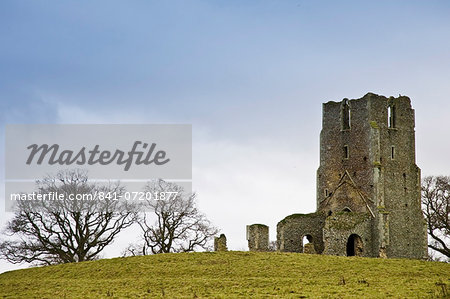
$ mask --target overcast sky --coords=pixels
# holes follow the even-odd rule
[[[4,156],[4,124],[13,123],[188,123],[193,125],[193,186],[198,195],[200,209],[227,235],[229,249],[246,250],[245,224],[268,223],[272,241],[276,238],[276,223],[289,214],[313,212],[315,208],[315,181],[319,158],[319,138],[322,102],[359,98],[369,92],[390,96],[408,95],[416,112],[416,157],[423,174],[450,174],[450,127],[448,123],[450,107],[450,1],[140,1],[4,1],[0,2],[0,97],[1,155]],[[116,256],[121,249],[119,241],[105,256]],[[4,159],[1,159],[1,198],[3,202]],[[0,261],[0,272],[18,267]],[[1,225],[11,215],[0,209]]]

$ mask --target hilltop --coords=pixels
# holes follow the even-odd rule
[[[295,253],[217,252],[183,253],[108,259],[94,261],[33,268],[13,271],[0,274],[0,297],[5,298],[168,298],[224,298],[228,297],[323,298],[345,297],[364,298],[431,298],[442,297],[446,288],[447,295],[450,290],[450,264],[402,259],[385,259],[312,255]]]

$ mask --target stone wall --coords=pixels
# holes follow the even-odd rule
[[[325,244],[324,254],[341,256],[354,255],[370,257],[377,257],[379,252],[374,252],[372,241],[372,218],[368,213],[364,213],[340,212],[326,218],[323,234],[326,241]],[[361,251],[353,254],[348,254],[347,249],[348,244],[352,235],[360,237]]]
[[[214,240],[214,251],[228,251],[227,246],[227,240],[225,235],[223,234],[222,233],[219,237],[215,237]]]
[[[323,104],[323,116],[322,129],[320,135],[320,164],[317,174],[317,203],[318,211],[323,211],[327,213],[332,212],[340,211],[347,207],[354,212],[366,212],[366,204],[360,200],[358,191],[369,195],[372,191],[372,175],[373,161],[370,160],[369,134],[370,130],[369,113],[367,106],[367,99],[353,100],[344,99],[342,102],[330,102]],[[346,102],[349,107],[349,112],[350,124],[349,128],[344,129],[342,125],[343,120],[343,106]],[[349,178],[356,184],[357,190],[353,186],[345,185],[340,188],[341,179],[345,176],[347,171]],[[333,201],[328,200],[333,196]]]
[[[269,251],[269,228],[267,225],[261,224],[255,224],[251,225],[247,225],[247,237],[249,249],[251,251]]]
[[[324,248],[323,237],[323,229],[326,215],[322,213],[312,213],[310,214],[294,214],[287,217],[278,223],[277,228],[277,246],[280,251],[287,252],[303,252],[303,239],[306,235],[310,237],[310,242],[313,244],[315,253],[322,253]]]

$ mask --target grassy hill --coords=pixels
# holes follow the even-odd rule
[[[224,298],[247,297],[265,298],[269,297],[282,298],[390,298],[436,298],[443,297],[444,289],[450,293],[450,264],[412,260],[342,257],[286,253],[224,252],[226,253],[199,253],[165,254],[141,257],[120,258],[27,269],[8,272],[0,274],[0,298],[168,298]]]

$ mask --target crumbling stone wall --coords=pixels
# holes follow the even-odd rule
[[[323,237],[323,228],[326,215],[323,213],[312,213],[308,214],[295,214],[288,216],[277,224],[277,245],[280,251],[287,252],[303,252],[303,237],[307,236],[311,236],[311,242],[316,253],[322,253],[324,248]]]
[[[374,189],[378,191],[378,197],[376,201],[377,209],[380,214],[378,218],[381,222],[378,226],[378,233],[380,250],[385,249],[387,257],[425,258],[427,254],[427,235],[425,221],[421,210],[420,169],[415,163],[415,118],[410,99],[404,96],[387,98],[371,94],[368,101],[371,121],[377,125],[372,131],[372,141],[374,145],[374,158],[379,155],[377,169],[373,169],[378,173],[378,179],[374,184]],[[388,117],[388,109],[391,109],[391,115],[395,117],[394,124],[390,124]]]
[[[371,257],[376,256],[373,251],[372,236],[371,234],[372,230],[372,219],[369,214],[365,213],[339,212],[327,217],[323,231],[324,233],[325,245],[324,254],[333,255],[345,256],[349,255],[347,251],[347,246],[350,241],[350,236],[355,235],[361,239],[354,241],[360,245],[360,252],[356,252],[352,255]]]
[[[369,135],[370,127],[366,100],[344,100],[340,102],[330,102],[323,104],[323,116],[322,129],[320,135],[320,165],[317,172],[317,204],[318,210],[327,213],[337,212],[347,208],[354,212],[367,212],[367,206],[359,194],[371,194],[372,170],[373,166],[370,157]],[[343,129],[343,107],[346,102],[349,107],[349,128]]]
[[[219,237],[215,237],[214,240],[214,251],[228,251],[227,244],[227,240],[225,235],[223,234],[222,233]]]
[[[247,237],[249,249],[251,251],[269,251],[269,228],[267,225],[261,224],[255,224],[251,225],[247,225]]]

